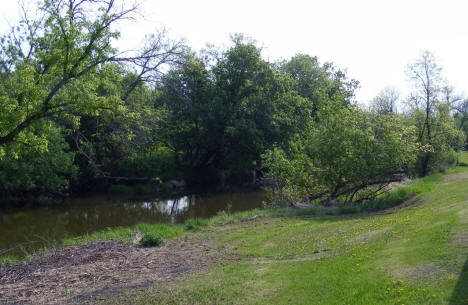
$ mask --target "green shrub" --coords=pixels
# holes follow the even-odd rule
[[[147,233],[143,235],[140,241],[140,246],[147,247],[155,247],[164,245],[164,241],[160,236],[153,234]]]

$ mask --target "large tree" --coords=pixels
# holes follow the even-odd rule
[[[287,61],[280,63],[278,70],[282,73],[289,75],[295,82],[295,89],[301,96],[306,98],[312,103],[314,113],[330,101],[338,104],[345,105],[350,104],[354,95],[354,91],[359,85],[358,81],[347,79],[346,75],[342,70],[338,69],[331,63],[320,64],[317,58],[304,54],[298,54]]]
[[[331,103],[318,111],[315,124],[308,130],[302,133],[301,137],[293,140],[287,149],[278,148],[267,151],[263,157],[264,165],[270,182],[269,189],[276,203],[304,201],[308,202],[319,198],[328,202],[340,200],[346,203],[371,199],[381,193],[386,191],[389,183],[403,179],[408,172],[408,168],[415,158],[416,146],[414,142],[415,129],[404,125],[400,117],[393,115],[382,115],[378,116],[352,107],[342,107]]]
[[[47,142],[45,135],[34,135],[27,130],[45,120],[68,119],[77,125],[82,114],[96,115],[104,111],[126,111],[123,102],[141,79],[148,80],[151,75],[158,76],[161,65],[175,60],[183,51],[182,43],[169,41],[163,32],[149,37],[145,46],[137,53],[120,52],[113,47],[113,43],[120,35],[115,29],[115,24],[132,17],[136,11],[137,6],[126,6],[113,0],[94,1],[90,0],[43,0],[32,19],[25,13],[19,25],[1,39],[0,51],[0,148],[3,152],[6,145],[12,143],[30,145]],[[110,63],[125,65],[134,71],[137,76],[135,83],[128,86],[128,92],[120,93],[115,90],[106,95],[99,94],[100,88],[112,86],[112,76],[106,66]]]
[[[409,98],[408,103],[411,109],[411,113],[414,123],[418,129],[418,136],[417,140],[421,147],[421,154],[419,159],[417,171],[423,176],[429,173],[430,170],[436,169],[442,164],[446,162],[451,163],[450,159],[455,159],[450,156],[453,151],[461,148],[464,142],[462,132],[457,132],[453,120],[449,114],[452,102],[451,98],[447,98],[447,86],[441,75],[442,69],[437,63],[433,54],[428,51],[423,51],[419,59],[409,66],[407,71],[408,75],[414,86],[414,89]]]
[[[162,121],[164,142],[175,151],[179,164],[189,173],[196,173],[198,179],[209,177],[222,180],[229,177],[244,175],[252,170],[260,160],[260,154],[274,143],[285,143],[292,134],[304,129],[311,114],[311,105],[294,90],[293,80],[289,77],[276,72],[267,61],[262,60],[260,50],[252,43],[237,38],[232,47],[214,57],[203,60],[193,55],[188,58],[185,64],[170,72],[165,78],[165,86],[161,88],[161,104],[168,110],[166,119]]]

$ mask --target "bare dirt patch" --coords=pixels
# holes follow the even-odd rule
[[[375,237],[380,234],[384,233],[388,231],[393,227],[391,226],[389,226],[384,228],[368,232],[358,236],[357,237],[350,240],[348,241],[351,242],[360,242],[367,241],[374,238]]]
[[[453,241],[454,241],[456,245],[465,246],[465,248],[468,244],[468,230],[464,230],[462,231],[461,231],[457,234],[456,235]]]
[[[392,273],[395,277],[400,278],[403,276],[413,280],[416,281],[434,279],[440,273],[441,273],[440,267],[434,264],[429,264],[425,265],[411,268],[409,268],[394,270]]]
[[[457,172],[448,174],[444,176],[444,180],[441,184],[441,185],[445,185],[461,181],[467,180],[468,178],[468,173],[464,171],[465,172]]]
[[[58,251],[45,253],[40,257],[26,264],[21,263],[0,267],[0,303],[13,304],[62,304],[67,303],[94,304],[99,299],[106,296],[122,294],[126,289],[148,286],[155,282],[169,281],[191,272],[203,269],[218,259],[217,253],[207,241],[199,241],[193,240],[188,244],[179,239],[163,247],[155,248],[142,248],[116,241],[101,241],[66,247]]]

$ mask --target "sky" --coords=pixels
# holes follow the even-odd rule
[[[468,59],[468,25],[465,20],[468,10],[468,0],[311,0],[307,1],[295,0],[282,1],[246,0],[227,1],[223,0],[173,0],[169,1],[142,0],[140,11],[145,18],[139,18],[134,22],[121,25],[122,38],[120,43],[133,48],[146,34],[165,26],[172,38],[185,38],[189,46],[196,50],[203,48],[209,43],[218,46],[228,46],[230,33],[242,33],[256,40],[263,49],[263,57],[270,61],[289,58],[299,53],[317,56],[320,62],[332,62],[338,67],[347,71],[348,76],[361,82],[355,97],[364,104],[374,97],[383,87],[392,86],[399,89],[403,98],[411,90],[405,73],[407,65],[415,61],[422,50],[429,50],[434,54],[448,82],[459,93],[468,93]],[[16,23],[19,10],[17,0],[2,0],[2,9],[0,13],[0,33],[5,33],[10,25]],[[32,3],[36,0],[23,0]]]

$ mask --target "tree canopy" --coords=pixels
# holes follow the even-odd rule
[[[318,58],[301,53],[281,62],[269,62],[262,57],[262,51],[254,41],[235,34],[229,47],[193,52],[181,41],[170,39],[164,30],[149,34],[138,51],[119,50],[115,46],[119,38],[118,23],[135,17],[138,7],[114,0],[43,0],[32,17],[25,13],[20,23],[0,39],[0,196],[15,198],[25,197],[38,198],[108,186],[118,180],[155,182],[174,179],[185,180],[194,185],[221,185],[253,183],[260,176],[279,201],[317,200],[350,202],[368,200],[386,191],[390,182],[443,169],[456,162],[455,153],[465,145],[468,126],[466,98],[454,95],[452,89],[443,81],[440,68],[431,54],[426,52],[407,69],[415,91],[407,99],[406,112],[397,112],[396,102],[401,101],[397,89],[385,89],[373,100],[371,109],[364,110],[356,103],[354,94],[359,84],[331,63],[320,63]]]

